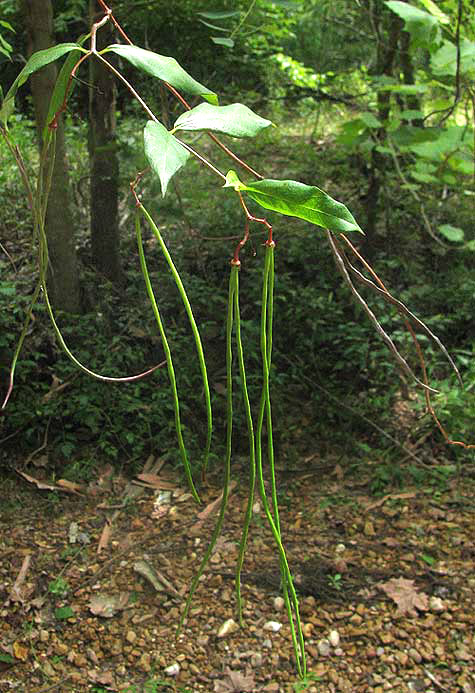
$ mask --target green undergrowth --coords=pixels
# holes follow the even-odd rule
[[[277,222],[271,212],[268,219],[275,221],[276,267],[274,353],[271,372],[276,458],[291,463],[311,449],[365,458],[373,447],[381,451],[382,465],[373,485],[376,492],[400,481],[391,466],[393,458],[404,454],[394,441],[401,442],[409,431],[401,432],[394,420],[393,408],[405,386],[386,350],[343,285],[317,229],[312,239],[299,221],[288,218]],[[55,345],[44,310],[39,307],[18,364],[15,389],[0,426],[4,462],[19,454],[25,457],[45,442],[51,465],[73,480],[91,477],[100,459],[132,472],[140,469],[149,453],[165,456],[178,466],[173,415],[165,368],[145,379],[127,384],[103,384],[79,373]],[[429,244],[418,224],[406,224],[414,213],[411,202],[401,203],[382,218],[375,238],[363,240],[364,252],[371,248],[376,269],[398,297],[426,321],[454,353],[468,386],[461,397],[439,356],[425,339],[420,340],[428,355],[429,372],[440,392],[434,400],[445,426],[456,435],[469,438],[475,424],[475,405],[469,394],[475,378],[472,353],[475,336],[470,315],[475,286],[474,253],[468,249],[445,250]],[[144,178],[144,195],[181,273],[201,332],[208,366],[216,429],[212,451],[216,459],[223,455],[226,383],[225,364],[225,322],[228,262],[242,230],[239,210],[231,196],[216,193],[206,172],[191,162],[176,188],[162,198],[157,182]],[[104,374],[120,376],[136,373],[163,360],[163,349],[145,297],[133,236],[131,202],[124,195],[122,255],[128,278],[123,292],[108,284],[99,285],[90,262],[82,165],[81,126],[69,128],[73,141],[71,174],[76,197],[77,241],[82,262],[85,315],[59,317],[67,343],[82,362]],[[259,171],[261,162],[270,177],[277,171],[280,178],[299,176],[305,183],[320,181],[330,194],[353,200],[352,208],[364,227],[364,204],[360,199],[367,183],[355,160],[333,145],[314,147],[308,139],[271,133],[241,147],[241,153]],[[202,388],[192,340],[183,307],[151,236],[144,233],[147,259],[176,364],[185,438],[193,465],[201,463],[206,431]],[[5,390],[9,365],[34,283],[34,271],[25,258],[29,243],[26,208],[20,198],[15,218],[9,205],[1,209],[5,243],[16,267],[0,254],[0,357],[2,396]],[[251,401],[256,402],[261,388],[259,333],[261,270],[264,236],[253,228],[250,240],[241,253],[241,320]],[[376,315],[407,358],[414,359],[414,350],[398,319],[388,305],[371,298]],[[141,163],[138,154],[130,161],[126,152],[135,151],[133,121],[125,119],[121,132],[123,189]],[[246,453],[245,414],[237,397],[234,448],[237,454]],[[423,416],[422,406],[409,401],[414,425],[421,435],[433,425]],[[444,205],[445,221],[451,221],[450,215],[467,215],[463,204],[453,195]],[[11,198],[20,195],[8,170],[0,178],[0,189]],[[398,181],[389,179],[384,193],[397,199],[401,192]],[[449,464],[470,458],[452,450],[445,452]],[[396,233],[404,236],[396,254],[389,254]],[[431,437],[440,451],[442,439],[436,432]],[[28,123],[19,124],[26,145]],[[394,440],[383,437],[373,424],[390,433]],[[441,215],[435,203],[433,215]]]

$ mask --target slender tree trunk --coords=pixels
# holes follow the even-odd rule
[[[410,53],[410,33],[403,31],[400,38],[400,61],[405,84],[415,85],[414,67]],[[420,111],[422,107],[419,96],[414,94],[406,97],[407,108],[411,110]],[[423,127],[424,123],[422,118],[413,119],[412,124],[419,127]]]
[[[381,193],[384,181],[386,160],[383,154],[377,151],[376,145],[383,142],[386,134],[386,129],[385,125],[390,116],[391,108],[390,91],[377,91],[377,102],[378,116],[383,125],[376,134],[377,141],[371,152],[369,171],[369,182],[365,197],[367,239],[364,250],[369,258],[375,251],[375,235],[377,221],[380,217]],[[392,76],[397,55],[399,37],[403,26],[402,21],[393,13],[384,7],[382,3],[370,1],[367,4],[367,9],[376,39],[376,65],[373,73],[378,76]]]
[[[60,116],[56,133],[56,152],[45,226],[49,249],[48,288],[53,305],[57,309],[75,313],[80,312],[80,288],[77,258],[73,230],[74,226],[71,208],[69,176],[67,167],[64,134],[64,123]],[[54,43],[52,19],[53,15],[51,0],[23,0],[23,7],[25,14],[30,53],[50,47]],[[45,125],[51,96],[57,76],[56,64],[52,63],[31,76],[31,84],[40,148],[42,144],[42,132]]]
[[[120,260],[119,240],[118,207],[119,166],[117,152],[115,111],[116,107],[116,91],[113,74],[96,59],[91,59],[90,65],[89,122],[90,192],[91,203],[90,212],[91,245],[94,264],[100,272],[112,282],[122,284],[124,280],[124,275]],[[109,22],[97,32],[97,48],[99,49],[109,43],[111,38],[111,26]],[[92,21],[96,21],[101,15],[97,0],[90,0],[90,15]]]

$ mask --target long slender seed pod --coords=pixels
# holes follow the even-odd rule
[[[207,416],[207,439],[202,469],[205,476],[211,446],[212,432],[212,418],[211,399],[205,357],[199,332],[186,291],[166,245],[158,228],[150,215],[141,204],[138,208],[145,218],[158,242],[171,271],[174,280],[179,292],[187,314],[194,338],[199,361],[202,378]]]
[[[263,281],[261,316],[261,355],[263,367],[263,384],[256,430],[256,461],[258,486],[265,514],[276,544],[279,554],[283,593],[289,616],[289,622],[299,678],[304,678],[306,674],[306,660],[302,629],[299,611],[298,599],[284,548],[281,540],[280,527],[276,523],[277,518],[273,517],[267,498],[264,481],[262,458],[262,433],[264,414],[269,411],[267,405],[269,373],[268,362],[269,355],[267,334],[268,324],[268,310],[269,282],[273,257],[272,249],[268,247],[266,251]]]
[[[201,502],[194,485],[190,466],[183,438],[180,412],[180,408],[175,375],[171,352],[151,283],[149,275],[143,247],[140,224],[140,217],[138,211],[135,218],[135,222],[140,264],[150,302],[159,330],[165,355],[169,377],[173,398],[176,430],[179,447],[186,477],[193,496],[197,502]]]
[[[226,390],[227,404],[226,455],[224,468],[223,491],[218,518],[207,549],[203,557],[197,572],[192,582],[186,604],[177,629],[176,636],[178,636],[189,611],[195,591],[213,550],[222,528],[229,494],[229,486],[231,467],[232,441],[233,414],[232,387],[232,341],[234,306],[234,296],[237,284],[238,267],[232,265],[230,274],[226,331]]]
[[[10,368],[9,381],[8,389],[1,407],[1,410],[5,409],[11,394],[13,390],[15,373],[17,363],[33,314],[34,307],[38,299],[41,288],[41,282],[38,281],[31,300],[27,310],[23,326],[12,360]]]
[[[254,500],[256,473],[255,450],[255,443],[252,416],[248,392],[241,334],[241,329],[239,299],[239,281],[238,272],[236,272],[236,283],[234,297],[235,335],[242,391],[249,441],[249,483],[248,500],[243,525],[240,543],[239,554],[237,562],[235,579],[237,610],[239,623],[243,626],[241,587],[241,576],[250,523],[252,518],[252,511]]]

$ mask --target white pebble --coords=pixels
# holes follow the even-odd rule
[[[285,602],[283,598],[279,596],[275,598],[273,603],[274,605],[274,609],[278,611],[279,611],[283,609],[285,605]]]
[[[180,667],[178,663],[174,662],[173,664],[169,666],[164,669],[164,673],[169,676],[176,676],[178,675],[180,671]]]
[[[335,648],[339,646],[340,642],[340,636],[337,630],[332,630],[329,635],[328,639],[331,645],[331,646]]]
[[[330,642],[326,639],[323,639],[319,641],[317,645],[318,651],[321,656],[325,657],[329,655],[331,650]]]
[[[445,606],[443,602],[440,598],[435,596],[431,596],[429,602],[430,610],[435,613],[440,613],[444,611],[445,611]]]
[[[238,629],[238,624],[231,618],[225,621],[218,630],[217,635],[218,638],[223,638],[230,634],[234,632]]]
[[[278,632],[282,627],[282,623],[280,623],[276,621],[269,621],[264,624],[263,629],[267,631]]]

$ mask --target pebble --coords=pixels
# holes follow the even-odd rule
[[[164,673],[169,676],[176,676],[180,673],[180,668],[179,663],[175,662],[171,665],[170,665],[164,669]]]
[[[126,640],[131,644],[135,643],[137,636],[135,632],[131,630],[128,630],[126,636]]]
[[[275,598],[273,602],[274,608],[275,610],[280,611],[284,608],[285,604],[285,602],[283,598],[279,596]]]
[[[259,668],[262,666],[263,662],[263,658],[261,653],[254,653],[251,657],[250,663],[253,668]]]
[[[432,612],[436,613],[440,613],[445,611],[445,606],[441,598],[435,596],[431,596],[429,602],[429,607]]]
[[[328,639],[332,647],[336,648],[339,646],[340,642],[340,636],[337,630],[332,630],[329,635]]]
[[[263,648],[270,649],[272,649],[272,641],[268,638],[266,638],[263,642]]]
[[[329,656],[331,650],[331,646],[329,641],[327,639],[323,639],[318,642],[317,646],[319,654],[324,657]]]
[[[217,635],[218,638],[223,638],[234,632],[239,628],[238,624],[233,620],[235,619],[230,618],[225,621],[218,630]]]
[[[422,658],[419,652],[414,648],[410,648],[408,652],[409,655],[414,662],[418,664],[422,662]]]
[[[268,621],[264,624],[263,629],[267,631],[278,632],[282,627],[282,623],[275,621]]]

